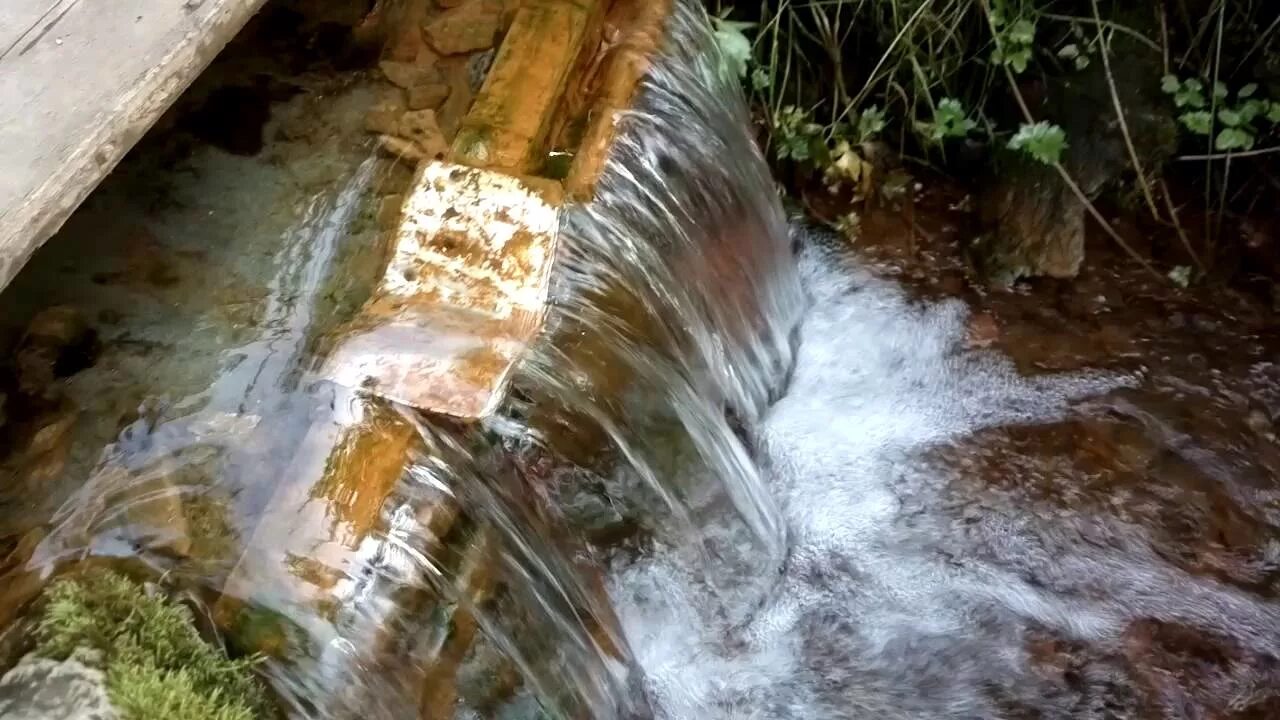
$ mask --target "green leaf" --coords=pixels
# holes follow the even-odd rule
[[[1198,109],[1205,107],[1206,101],[1203,92],[1203,86],[1201,82],[1194,78],[1181,82],[1181,86],[1174,91],[1174,97],[1175,105],[1180,108],[1189,107]]]
[[[886,125],[885,112],[876,106],[872,106],[862,111],[859,116],[858,123],[858,134],[860,143],[871,139],[875,136],[882,132]]]
[[[926,136],[935,141],[941,141],[947,138],[964,137],[977,127],[977,123],[969,118],[961,102],[954,98],[943,98],[935,109],[933,123],[919,123]]]
[[[1213,95],[1215,99],[1220,100],[1225,99],[1229,93],[1227,86],[1221,81],[1216,81],[1214,85]]]
[[[764,90],[769,88],[772,83],[772,79],[768,72],[762,67],[758,67],[751,73],[751,84],[753,89],[758,90]]]
[[[1243,150],[1247,150],[1253,147],[1255,140],[1254,136],[1246,130],[1239,128],[1225,128],[1219,134],[1215,142],[1215,148],[1220,151]]]
[[[1259,116],[1264,114],[1267,109],[1267,102],[1257,99],[1250,99],[1244,103],[1237,109],[1244,123],[1250,123]]]
[[[1176,76],[1169,74],[1162,77],[1161,86],[1164,93],[1172,95],[1178,92],[1181,88],[1181,84]]]
[[[1056,54],[1060,58],[1066,60],[1074,60],[1080,56],[1079,48],[1076,44],[1070,43],[1059,49]]]
[[[1224,125],[1230,128],[1239,127],[1244,123],[1244,119],[1238,111],[1226,108],[1224,108],[1218,111],[1218,117]]]
[[[1191,277],[1191,268],[1188,266],[1177,266],[1170,271],[1167,275],[1172,282],[1179,287],[1186,288],[1189,286]]]
[[[1206,111],[1193,111],[1182,114],[1179,118],[1180,122],[1189,130],[1194,133],[1202,135],[1209,135],[1212,124],[1212,117],[1210,113]]]
[[[1048,165],[1058,164],[1067,145],[1065,132],[1057,125],[1042,121],[1034,124],[1023,124],[1007,144],[1010,149],[1022,152],[1034,159]]]
[[[1258,89],[1258,83],[1249,83],[1240,88],[1237,94],[1238,98],[1244,99],[1252,97]]]
[[[752,56],[752,44],[745,34],[745,30],[755,27],[753,23],[731,21],[720,18],[712,18],[715,29],[714,38],[724,60],[725,69],[734,77],[742,78],[746,76]]]
[[[1273,102],[1275,101],[1269,103],[1266,113],[1267,120],[1273,124],[1280,123],[1280,102]]]
[[[1028,48],[1023,48],[1009,54],[1007,59],[1009,65],[1013,68],[1015,72],[1020,74],[1027,69],[1031,56],[1031,50]]]
[[[1009,39],[1021,45],[1030,45],[1036,38],[1036,24],[1030,20],[1022,19],[1009,26]]]

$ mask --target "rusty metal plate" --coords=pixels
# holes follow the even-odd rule
[[[542,327],[559,224],[559,186],[445,162],[431,162],[420,167],[404,204],[402,220],[396,232],[393,255],[373,297],[338,340],[321,373],[341,385],[358,388],[423,410],[464,418],[480,418],[493,412],[515,364]]]

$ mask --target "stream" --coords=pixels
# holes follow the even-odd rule
[[[624,120],[593,200],[564,214],[548,330],[522,361],[500,411],[476,424],[435,417],[330,381],[318,369],[386,264],[387,212],[409,180],[405,166],[375,151],[362,123],[376,91],[362,70],[307,67],[273,98],[259,147],[229,150],[181,124],[152,133],[1,294],[0,338],[14,351],[0,376],[0,533],[5,551],[0,623],[17,633],[38,589],[76,565],[104,564],[159,583],[195,607],[203,629],[237,655],[261,655],[258,672],[288,718],[763,718],[1280,718],[1280,335],[1273,311],[1239,292],[1156,286],[1101,249],[1077,281],[989,293],[966,280],[963,213],[943,190],[923,187],[909,226],[888,210],[869,216],[857,243],[785,211],[754,138],[736,79],[724,76],[701,4],[677,2],[661,53]]]

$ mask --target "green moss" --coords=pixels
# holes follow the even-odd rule
[[[189,608],[175,601],[149,592],[140,584],[110,571],[93,571],[83,576],[58,581],[49,588],[36,631],[36,654],[54,659],[87,658],[106,672],[109,697],[127,720],[250,720],[271,715],[264,690],[251,673],[252,660],[232,660],[199,637]]]

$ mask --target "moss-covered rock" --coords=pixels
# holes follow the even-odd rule
[[[273,716],[265,691],[252,672],[252,659],[233,660],[198,635],[190,609],[122,575],[104,570],[94,570],[83,575],[54,582],[44,598],[36,629],[36,656],[60,660],[74,657],[105,672],[109,698],[124,720],[250,720]]]

